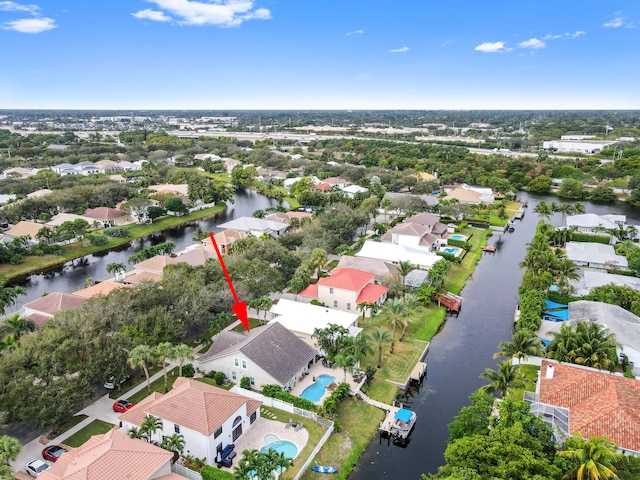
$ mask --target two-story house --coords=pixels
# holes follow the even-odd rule
[[[162,429],[151,436],[153,441],[162,441],[163,437],[178,434],[183,436],[185,443],[185,451],[189,450],[191,455],[200,458],[206,458],[207,463],[213,464],[218,453],[242,436],[255,422],[259,416],[262,402],[191,379],[180,377],[174,382],[173,389],[164,395],[156,392],[147,397],[132,408],[118,417],[122,422],[121,431],[126,431],[133,426],[140,427],[145,419],[150,416],[162,420]]]
[[[254,328],[249,332],[223,331],[216,338],[207,352],[196,359],[197,367],[204,372],[211,371],[222,372],[234,382],[238,382],[244,377],[250,378],[252,388],[259,388],[263,385],[278,385],[284,389],[292,388],[308,371],[309,366],[315,359],[316,351],[290,331],[279,323],[271,323],[265,326]]]
[[[322,278],[315,284],[311,285],[301,292],[301,296],[316,299],[331,308],[347,311],[355,312],[359,303],[375,303],[381,306],[386,299],[388,287],[374,283],[375,274],[350,268],[341,269],[333,270],[331,276]],[[370,315],[369,309],[364,314]]]

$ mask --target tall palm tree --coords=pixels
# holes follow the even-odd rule
[[[111,274],[115,274],[116,279],[118,278],[118,274],[126,271],[126,267],[125,264],[121,263],[117,263],[113,262],[115,263],[109,263],[106,267],[106,271]]]
[[[584,204],[580,202],[575,202],[573,205],[573,209],[575,214],[583,214],[586,212],[586,208]]]
[[[128,429],[127,433],[130,438],[135,439],[145,439],[144,431],[140,428],[133,426]]]
[[[547,356],[556,360],[583,365],[595,368],[612,370],[618,363],[617,345],[614,336],[604,327],[594,322],[578,322],[572,326],[562,325],[560,332],[556,333],[552,341],[547,347]]]
[[[147,416],[143,421],[139,429],[143,432],[143,436],[150,444],[153,439],[153,434],[155,434],[158,430],[162,430],[163,426],[163,421],[159,418],[151,416]]]
[[[12,351],[17,348],[18,343],[13,335],[7,335],[4,339],[0,339],[0,351]]]
[[[537,213],[540,218],[543,219],[549,220],[553,213],[553,211],[550,205],[548,204],[543,200],[537,204],[533,210],[536,214]]]
[[[561,284],[568,284],[568,280],[577,280],[581,277],[579,268],[577,264],[571,260],[567,258],[563,258],[557,262],[554,268],[554,273],[557,273],[559,280]]]
[[[395,345],[395,338],[397,326],[404,314],[406,310],[406,304],[402,298],[395,298],[387,300],[383,305],[381,309],[389,315],[392,326],[392,338],[391,342],[390,353],[393,354]]]
[[[0,314],[4,314],[7,307],[15,305],[18,296],[22,295],[26,295],[26,290],[22,287],[6,287],[6,280],[2,277],[0,277]]]
[[[21,316],[20,314],[15,314],[10,317],[3,319],[0,325],[0,338],[3,338],[9,335],[13,336],[16,341],[19,340],[23,333],[36,331],[36,326],[33,321]]]
[[[511,341],[501,341],[498,345],[498,351],[494,354],[494,358],[505,357],[511,358],[516,356],[519,364],[523,357],[532,356],[543,356],[542,344],[539,338],[532,332],[525,329],[515,331]]]
[[[639,248],[637,243],[632,240],[628,239],[620,242],[615,245],[615,253],[623,256],[628,257],[635,251]]]
[[[284,469],[292,467],[294,463],[292,459],[285,456],[284,452],[278,452],[270,448],[266,454],[266,463],[272,468],[272,472],[275,473],[275,478],[278,479],[283,471]]]
[[[585,439],[579,434],[568,442],[572,444],[569,449],[559,451],[556,455],[578,462],[577,466],[561,478],[564,480],[618,480],[617,469],[613,464],[623,456],[616,451],[616,446],[608,440],[606,436]]]
[[[519,369],[514,365],[507,361],[503,361],[499,365],[497,370],[487,368],[479,377],[489,380],[490,383],[482,387],[481,390],[489,394],[499,393],[500,397],[503,398],[507,395],[508,390],[512,388],[522,388],[525,386],[526,382]]]
[[[162,342],[156,346],[156,351],[157,357],[162,363],[165,389],[165,393],[168,392],[168,384],[166,364],[168,358],[172,358],[174,351],[174,346],[169,342]]]
[[[398,264],[397,268],[402,280],[402,284],[403,288],[406,288],[405,280],[407,275],[414,269],[414,267],[410,262],[406,261],[402,261]]]
[[[150,379],[148,365],[154,362],[157,358],[156,350],[146,345],[138,345],[128,353],[128,364],[133,368],[142,368],[145,374],[148,392],[151,393],[150,386]]]
[[[161,444],[161,447],[172,452],[176,452],[181,455],[184,452],[185,444],[184,436],[180,434],[175,433],[170,436],[165,436]]]
[[[193,349],[189,346],[185,344],[179,344],[173,348],[173,350],[169,358],[173,360],[174,359],[179,362],[179,376],[182,376],[182,368],[184,363],[187,359],[192,360],[194,359]]]
[[[0,438],[0,463],[6,464],[10,461],[15,461],[22,448],[22,446],[17,438],[6,435],[2,435]]]
[[[380,369],[382,362],[382,354],[384,346],[387,343],[391,340],[391,336],[387,330],[382,328],[377,328],[371,333],[370,338],[371,340],[378,350],[378,359],[377,368]]]

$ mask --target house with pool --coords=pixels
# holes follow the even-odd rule
[[[163,437],[178,434],[183,436],[185,443],[185,451],[189,451],[192,456],[206,459],[207,463],[213,464],[218,453],[242,437],[258,419],[262,402],[191,379],[180,377],[174,382],[172,390],[165,394],[155,392],[118,417],[122,424],[120,431],[126,432],[132,427],[139,428],[147,417],[153,417],[162,420],[162,428],[151,436],[151,441],[162,442]]]
[[[334,269],[329,277],[320,278],[316,284],[310,285],[298,294],[303,298],[314,299],[332,309],[337,309],[349,312],[355,312],[361,303],[382,305],[387,297],[388,287],[375,283],[375,274],[351,268],[342,269]],[[371,309],[367,307],[364,311],[365,316],[371,316]]]
[[[291,389],[297,382],[308,374],[310,365],[314,362],[317,351],[278,322],[272,322],[267,325],[251,329],[251,332],[223,331],[217,336],[207,352],[196,358],[196,366],[204,373],[211,371],[222,372],[234,383],[240,382],[243,377],[248,377],[252,388],[259,389],[264,385],[278,385],[286,390]]]

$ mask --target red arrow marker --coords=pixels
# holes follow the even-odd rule
[[[209,235],[218,257],[224,274],[229,285],[231,292],[236,303],[231,308],[245,327],[248,332],[250,331],[248,317],[246,301],[240,302],[234,288],[224,261],[216,241],[212,232],[210,232]]]

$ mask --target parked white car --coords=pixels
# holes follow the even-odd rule
[[[34,459],[26,464],[26,470],[29,475],[33,477],[38,477],[45,469],[49,468],[49,464],[43,461],[38,459]]]

